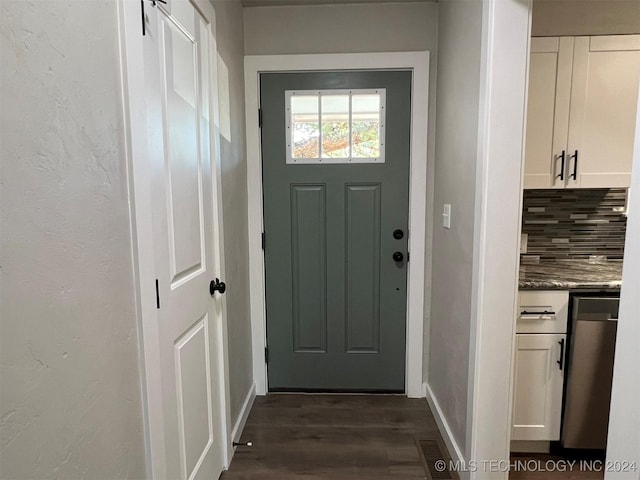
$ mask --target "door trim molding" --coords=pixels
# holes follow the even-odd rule
[[[125,146],[123,153],[126,164],[132,250],[131,255],[136,302],[136,312],[143,424],[145,441],[147,474],[149,478],[166,478],[167,472],[161,373],[155,366],[160,365],[158,314],[156,304],[154,243],[153,238],[151,184],[149,177],[145,96],[145,85],[143,37],[141,31],[140,3],[128,0],[117,0],[118,17],[122,128]],[[217,75],[217,53],[215,10],[207,0],[190,1],[209,23],[209,37],[210,65],[211,149],[214,209],[214,243],[219,247],[214,249],[213,256],[220,270],[219,275],[224,279],[224,234],[222,220],[221,177],[222,168],[220,153]],[[228,342],[226,308],[226,300],[222,300],[221,325],[212,325],[218,365],[217,381],[222,387],[220,393],[220,412],[213,412],[220,424],[224,468],[228,468],[233,454],[230,411],[230,391],[228,369]]]
[[[532,0],[488,0],[482,6],[481,70],[479,83],[480,93],[478,122],[477,159],[471,312],[465,446],[466,461],[487,458],[509,463],[512,422],[515,343],[515,322],[518,294],[519,246],[521,229],[527,97]],[[472,480],[487,478],[487,474],[479,470],[466,473],[462,478]],[[490,476],[497,480],[508,479],[508,472],[499,472]]]
[[[423,367],[426,225],[427,205],[427,148],[429,69],[430,52],[415,52],[364,53],[352,54],[270,55],[245,56],[245,93],[247,164],[249,257],[253,371],[257,395],[265,395],[267,391],[267,371],[264,355],[266,344],[266,317],[264,257],[261,242],[263,227],[261,139],[258,121],[259,95],[259,77],[260,73],[275,72],[339,70],[409,70],[413,72],[412,95],[409,224],[409,250],[411,257],[408,267],[406,357],[406,372],[405,391],[408,396],[414,398],[423,397],[422,385]]]

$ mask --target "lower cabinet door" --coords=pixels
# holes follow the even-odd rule
[[[555,441],[560,439],[561,416],[564,372],[566,334],[516,334],[516,345],[512,440],[526,440]]]

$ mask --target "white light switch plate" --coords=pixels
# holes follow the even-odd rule
[[[527,253],[528,238],[528,234],[524,233],[522,233],[521,236],[520,249],[520,253],[524,254]]]
[[[443,216],[443,227],[447,229],[451,229],[451,205],[449,204],[444,204],[443,209],[442,218]]]

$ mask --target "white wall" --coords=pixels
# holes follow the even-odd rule
[[[432,205],[433,193],[433,161],[435,149],[435,89],[437,66],[438,4],[429,2],[408,3],[287,6],[244,8],[245,54],[250,55],[384,52],[403,51],[431,51],[429,106],[427,189],[428,205]],[[423,375],[425,380],[428,366],[429,322],[431,285],[431,250],[427,248],[425,259],[425,310]],[[427,221],[426,244],[431,246],[432,208],[427,208]]]
[[[227,78],[219,82],[229,88],[222,87],[220,95],[228,97],[220,102],[228,107],[221,109],[221,130],[223,134],[221,146],[222,164],[222,193],[225,234],[225,257],[227,292],[227,305],[229,362],[230,402],[231,422],[235,423],[245,399],[253,383],[249,299],[247,195],[244,102],[244,71],[243,10],[239,1],[213,0],[213,4],[216,14],[216,35],[219,54],[224,65],[221,69],[221,75]]]
[[[95,479],[142,478],[146,475],[128,201],[127,175],[120,104],[117,15],[115,1],[68,1],[42,2],[6,1],[0,2],[1,68],[0,110],[2,177],[2,273],[0,391],[1,477],[9,479],[82,478]]]
[[[640,33],[640,3],[636,0],[533,0],[532,36],[591,35]]]
[[[507,460],[509,453],[508,442],[513,331],[517,277],[524,121],[529,35],[529,4],[527,0],[449,0],[440,2],[436,145],[431,341],[431,355],[428,384],[431,397],[440,408],[441,422],[448,426],[455,453],[467,460]],[[450,230],[442,229],[440,215],[444,203],[452,204],[452,225]],[[505,478],[502,472],[478,471],[462,478]]]
[[[640,282],[640,201],[640,101],[639,99],[634,155],[632,182],[629,203],[630,214],[627,224],[624,264],[616,348],[607,453],[607,461],[616,462],[634,462],[640,469],[640,371],[638,367],[640,359],[640,297],[637,293]],[[638,478],[638,472],[612,470],[606,474],[606,480],[630,480]]]
[[[245,30],[245,51],[246,55],[377,52],[434,50],[437,23],[437,4],[419,3],[284,6],[244,8]]]
[[[436,124],[435,187],[433,245],[433,266],[429,369],[428,382],[431,391],[440,405],[457,443],[462,450],[465,446],[472,286],[476,174],[482,21],[482,3],[478,1],[451,0],[439,2],[437,103]],[[448,231],[442,227],[440,212],[444,203],[452,204],[452,228]]]

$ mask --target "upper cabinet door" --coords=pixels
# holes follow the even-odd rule
[[[564,188],[567,173],[566,154],[568,130],[573,50],[574,37],[546,37],[542,38],[532,38],[531,43],[525,152],[525,165],[524,188]]]
[[[615,36],[575,37],[568,147],[568,178],[567,187],[597,188],[620,187],[629,187],[630,183],[640,75],[640,35],[619,35]]]

